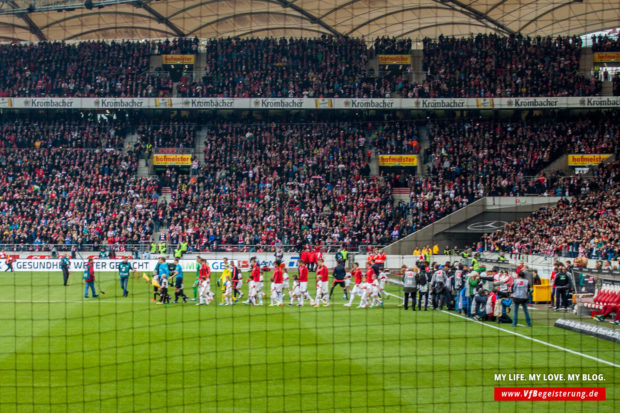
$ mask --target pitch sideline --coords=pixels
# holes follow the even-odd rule
[[[495,326],[491,324],[485,323],[465,317],[464,316],[449,312],[444,310],[439,310],[446,314],[472,322],[504,332],[544,345],[576,355],[596,361],[616,368],[620,368],[620,365],[615,363],[592,356],[573,350],[563,347],[538,339],[525,335],[506,329]]]

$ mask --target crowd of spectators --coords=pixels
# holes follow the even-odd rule
[[[370,122],[365,126],[371,131],[369,137],[370,144],[378,150],[382,154],[418,154],[421,150],[420,138],[415,122],[405,121],[400,122],[390,121],[388,122]]]
[[[30,44],[0,44],[0,65],[3,69],[0,78],[0,96],[39,97],[43,96],[54,97],[145,97],[168,96],[173,87],[169,79],[149,74],[151,47],[151,42],[109,41],[87,41],[78,43],[50,42],[42,42]]]
[[[504,251],[513,254],[538,254],[542,255],[572,257],[584,256],[588,258],[605,260],[616,259],[620,256],[620,176],[619,171],[620,163],[616,161],[599,167],[593,176],[584,177],[578,176],[564,179],[565,183],[574,187],[573,198],[564,198],[555,207],[543,208],[523,219],[509,224],[499,231],[484,236],[486,248],[491,251]]]
[[[409,200],[399,202],[394,211],[394,227],[391,234],[393,240],[420,229],[484,196],[492,196],[536,194],[550,196],[573,196],[582,192],[582,186],[579,178],[568,178],[559,172],[544,174],[540,171],[563,153],[616,153],[619,142],[620,127],[614,121],[616,114],[607,114],[578,121],[572,120],[533,119],[529,121],[462,120],[437,122],[429,129],[430,141],[431,165],[425,176],[417,176],[410,173],[382,171],[386,184],[393,188],[409,188]]]
[[[180,38],[155,41],[121,41],[47,42],[0,45],[0,66],[5,69],[0,77],[0,96],[40,97],[167,97],[173,94],[173,82],[166,72],[151,71],[150,56],[165,54],[191,54],[204,59],[198,52],[206,52],[205,70],[183,77],[177,86],[177,95],[183,97],[344,97],[367,98],[402,97],[414,98],[452,97],[588,96],[600,94],[601,84],[595,77],[588,79],[578,73],[582,42],[579,37],[524,37],[520,35],[503,36],[479,34],[468,38],[440,37],[436,39],[425,39],[423,43],[423,67],[427,74],[426,81],[411,82],[410,67],[399,72],[381,71],[375,76],[366,73],[368,59],[380,54],[410,54],[412,39],[380,38],[369,44],[362,38],[337,37],[325,35],[319,38],[224,38],[207,40],[203,51],[197,38]],[[593,51],[617,51],[618,38],[593,37]]]
[[[410,54],[412,47],[412,40],[408,38],[404,39],[403,38],[385,37],[381,37],[375,39],[373,47],[369,51],[369,56],[372,57],[375,55],[385,54],[396,55],[400,54],[401,55]]]
[[[616,72],[612,80],[613,94],[615,96],[620,96],[620,72]]]
[[[147,150],[156,150],[159,148],[164,148],[187,149],[190,153],[193,151],[196,134],[196,125],[192,123],[180,121],[150,121],[142,120],[137,128],[138,140],[139,145]]]
[[[605,35],[594,35],[591,37],[592,41],[592,52],[615,52],[620,51],[620,36],[612,37]]]
[[[194,55],[198,53],[199,41],[197,37],[192,38],[187,37],[183,38],[166,39],[162,41],[153,41],[152,43],[151,50],[153,55],[177,54],[188,55]]]
[[[136,177],[137,164],[134,156],[112,149],[77,149],[65,147],[34,149],[0,149],[0,244],[16,244],[15,249],[47,249],[50,244],[77,244],[82,246],[119,245],[149,241],[152,234],[153,226],[152,215],[156,209],[158,192],[157,179]]]
[[[535,96],[586,96],[600,94],[601,84],[594,78],[588,79],[579,74],[579,61],[582,43],[580,37],[524,37],[520,35],[501,36],[490,34],[480,34],[467,38],[458,38],[441,36],[436,40],[428,38],[424,40],[424,54],[423,69],[428,73],[424,87],[430,97],[454,98],[459,97],[512,97]]]
[[[127,243],[147,240],[161,226],[172,240],[188,240],[196,250],[266,248],[281,244],[299,246],[305,244],[346,245],[350,248],[388,243],[424,227],[486,195],[515,195],[532,194],[570,196],[594,192],[596,182],[580,177],[565,177],[561,173],[541,174],[541,170],[563,153],[617,153],[620,126],[615,121],[617,113],[607,112],[581,119],[539,118],[516,120],[462,119],[430,123],[430,166],[425,177],[384,168],[379,176],[370,176],[370,158],[377,154],[415,154],[420,152],[419,132],[413,121],[227,123],[221,120],[204,126],[204,158],[196,162],[190,175],[169,167],[159,179],[136,178],[138,151],[118,152],[131,123],[101,117],[72,119],[8,119],[0,122],[0,163],[3,167],[0,177],[1,243]],[[195,148],[196,125],[181,121],[159,122],[142,120],[137,124],[138,146],[152,148]],[[410,200],[394,205],[391,192],[398,187],[409,187]],[[172,202],[158,202],[159,186],[171,186]]]
[[[77,148],[120,148],[123,144],[127,127],[126,122],[111,119],[100,116],[83,119],[75,119],[64,117],[53,117],[47,118],[37,117],[15,118],[5,118],[0,121],[0,148],[12,149],[19,148],[54,148],[58,147]]]
[[[501,196],[506,195],[539,194],[554,195],[558,189],[549,186],[554,182],[539,174],[543,168],[564,153],[615,153],[619,145],[620,128],[613,113],[577,120],[564,120],[545,118],[522,121],[467,120],[439,122],[429,130],[430,146],[429,151],[433,154],[429,174],[438,177],[437,184],[444,186],[449,185],[466,186],[467,193],[476,193],[476,198],[485,195]]]
[[[376,84],[365,78],[367,55],[367,48],[364,40],[342,37],[323,36],[319,38],[310,39],[262,38],[226,38],[210,40],[207,45],[205,74],[201,81],[179,85],[179,94],[188,97],[377,97],[383,97],[380,84]]]
[[[392,239],[395,240],[418,230],[457,210],[466,206],[473,201],[483,195],[482,191],[478,190],[467,183],[459,181],[453,182],[437,176],[417,176],[409,174],[393,173],[383,174],[392,188],[405,186],[409,188],[409,202],[400,201],[396,207],[398,222],[397,231],[392,233]]]
[[[286,245],[323,244],[339,245],[343,243],[351,247],[367,244],[382,244],[390,240],[393,224],[394,210],[391,189],[381,177],[370,177],[368,163],[370,159],[374,128],[372,124],[336,123],[319,122],[306,124],[280,123],[242,124],[220,123],[211,125],[206,136],[204,162],[196,176],[178,175],[172,179],[173,199],[161,215],[169,232],[169,239],[187,239],[195,249],[202,250],[231,247],[241,250],[261,248],[282,244]]]

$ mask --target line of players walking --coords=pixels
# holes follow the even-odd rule
[[[351,307],[357,297],[361,298],[357,308],[383,307],[383,298],[389,294],[384,290],[388,278],[381,265],[372,260],[367,263],[365,274],[361,270],[358,263],[354,263],[349,272],[345,268],[344,262],[339,260],[331,275],[331,290],[329,270],[322,259],[318,259],[316,271],[316,294],[314,298],[308,293],[309,271],[308,264],[301,260],[296,274],[291,275],[281,260],[275,260],[269,287],[270,306],[283,306],[285,302],[285,294],[288,294],[288,306],[302,306],[307,302],[315,307],[323,306],[328,307],[336,287],[341,287],[344,293],[343,300],[349,300],[344,306]],[[235,305],[245,297],[244,304],[256,306],[264,304],[265,292],[264,268],[261,268],[256,258],[252,257],[250,261],[251,270],[248,278],[244,280],[241,271],[233,262],[224,257],[222,274],[217,280],[217,285],[221,290],[221,300],[219,305]],[[172,301],[168,288],[174,279],[174,303],[178,303],[180,299],[184,302],[189,301],[184,292],[183,271],[178,259],[170,266],[162,256],[153,273],[153,301],[159,304],[168,304]],[[211,270],[205,258],[197,257],[197,274],[193,284],[194,296],[193,301],[197,301],[196,305],[210,305],[216,297],[211,288]],[[242,291],[243,283],[247,283],[247,295]]]

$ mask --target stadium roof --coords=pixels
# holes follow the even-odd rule
[[[74,40],[91,39],[129,39],[195,36],[202,38],[237,36],[297,36],[314,37],[323,34],[340,34],[373,39],[380,36],[410,37],[414,39],[444,35],[467,36],[471,33],[521,33],[525,35],[566,35],[581,34],[616,27],[620,21],[620,2],[615,0],[357,0],[141,0],[0,0],[0,41]]]

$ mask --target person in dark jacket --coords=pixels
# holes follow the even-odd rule
[[[429,295],[429,288],[430,280],[429,280],[426,272],[421,269],[416,275],[416,286],[419,293],[418,306],[418,310],[421,310],[422,302],[424,299],[424,311],[427,311]]]
[[[63,275],[63,280],[64,286],[67,286],[70,272],[69,273],[70,266],[70,262],[69,257],[65,256],[61,258],[60,264]]]
[[[568,293],[571,285],[570,280],[565,267],[561,266],[559,271],[555,278],[556,304],[555,311],[559,311],[561,306],[564,311],[568,310],[567,309],[568,305]]]
[[[89,258],[84,274],[85,286],[85,290],[84,294],[85,298],[89,298],[88,294],[89,288],[92,292],[92,297],[97,298],[98,296],[95,290],[95,276],[93,259]]]

